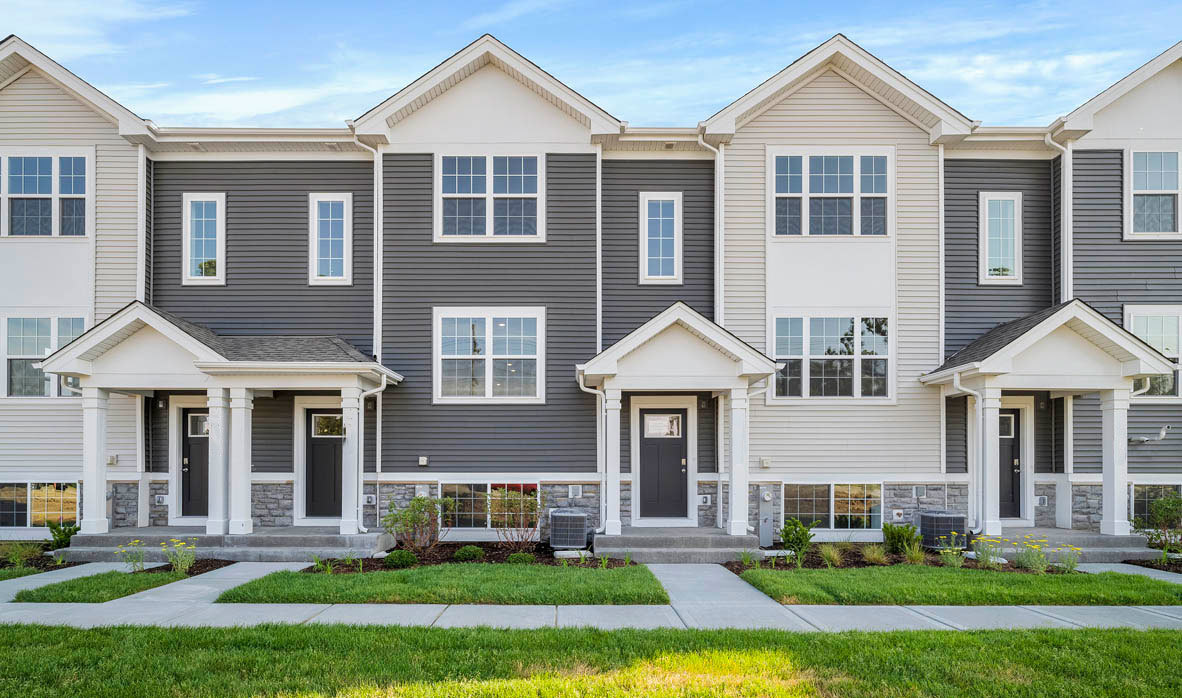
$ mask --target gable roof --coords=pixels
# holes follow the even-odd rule
[[[1161,53],[1051,125],[1050,129],[1058,136],[1077,137],[1093,129],[1094,114],[1110,105],[1166,68],[1182,58],[1182,40]]]
[[[482,68],[491,65],[505,72],[565,113],[588,127],[592,134],[618,133],[625,124],[489,34],[485,34],[349,124],[355,133],[370,144],[385,142],[385,131]]]
[[[1077,321],[1091,330],[1089,339],[1100,346],[1098,339],[1106,340],[1107,345],[1118,346],[1124,353],[1150,363],[1163,362],[1168,368],[1159,373],[1172,371],[1173,362],[1132,333],[1113,322],[1093,307],[1078,299],[1072,299],[993,328],[951,356],[938,368],[921,378],[925,382],[957,370],[980,366],[1016,344],[1029,334],[1045,334],[1054,329]],[[1102,347],[1111,354],[1111,349]]]
[[[705,134],[733,134],[738,127],[780,101],[797,88],[827,70],[832,70],[877,98],[891,108],[925,128],[931,136],[932,142],[954,142],[969,134],[977,124],[955,109],[940,100],[841,34],[836,35],[799,58],[784,69],[701,123]]]

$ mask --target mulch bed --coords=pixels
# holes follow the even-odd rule
[[[45,555],[41,555],[26,562],[25,567],[36,569],[40,571],[48,571],[56,569],[62,569],[79,565],[84,563],[78,562],[67,562],[59,563],[53,558]],[[0,563],[0,569],[10,568],[12,565],[5,561]]]
[[[234,564],[234,561],[209,558],[207,559],[198,559],[189,569],[187,576],[191,577],[215,570]],[[172,564],[166,564],[161,566],[147,568],[143,570],[132,572],[134,574],[168,573],[173,571]]]
[[[485,553],[482,559],[468,562],[481,563],[507,563],[507,559],[514,551],[495,543],[452,542],[439,544],[419,557],[420,562],[417,566],[426,566],[452,563],[467,564],[453,559],[455,551],[462,547],[473,545],[481,548]],[[331,564],[334,574],[358,573],[358,564],[360,560],[362,572],[386,571],[390,569],[385,566],[383,558],[355,558],[350,565],[339,559],[321,560]],[[541,565],[562,566],[564,560],[553,557],[554,550],[547,545],[538,545],[531,551],[535,556],[535,564]],[[569,567],[598,568],[602,565],[600,560],[588,553],[585,562],[580,565],[578,558],[565,559]],[[610,557],[607,568],[625,567],[624,560]],[[307,573],[322,573],[320,568],[312,565],[300,571]]]
[[[905,556],[898,554],[887,554],[888,565],[879,565],[868,563],[863,559],[861,551],[862,546],[857,544],[847,544],[841,569],[889,566],[901,564],[906,564]],[[805,557],[804,569],[828,569],[819,553],[817,544],[813,544]],[[1012,562],[1008,562],[994,569],[998,571],[1028,574],[1037,574],[1031,570],[1016,567]],[[734,573],[739,574],[754,567],[745,566],[740,560],[723,563],[725,567]],[[796,566],[791,557],[782,557],[776,560],[776,569],[796,570]],[[924,566],[942,567],[939,556],[930,552],[925,555]],[[984,569],[975,560],[965,558],[962,569]],[[1060,568],[1051,565],[1044,574],[1068,574]],[[761,569],[770,569],[770,559],[758,563]]]
[[[1169,563],[1164,564],[1159,560],[1123,560],[1124,563],[1152,569],[1182,574],[1182,560],[1176,559],[1171,559]]]

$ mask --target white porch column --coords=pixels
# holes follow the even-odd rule
[[[359,523],[357,517],[357,505],[359,494],[358,456],[361,445],[359,441],[360,432],[359,425],[360,396],[362,391],[358,388],[342,388],[341,393],[341,404],[344,429],[344,436],[342,444],[342,508],[339,529],[341,535],[350,535],[359,533]]]
[[[748,389],[731,389],[730,400],[731,440],[730,438],[731,474],[729,496],[729,518],[726,531],[731,535],[746,535],[748,531],[748,488],[749,470]]]
[[[85,534],[102,534],[109,532],[109,520],[107,516],[107,468],[106,464],[108,391],[96,388],[82,388],[83,425],[82,434],[82,488],[83,506],[81,532]]]
[[[621,509],[621,456],[620,452],[621,432],[621,407],[622,395],[620,390],[605,390],[606,421],[605,456],[605,469],[606,485],[602,494],[606,499],[605,535],[618,535],[622,532]],[[636,477],[635,468],[632,476]]]
[[[982,406],[984,423],[981,436],[983,442],[981,470],[982,474],[980,485],[983,489],[984,504],[983,509],[984,531],[986,535],[995,536],[1001,534],[1000,508],[999,437],[999,412],[1001,405],[1001,390],[997,388],[984,388],[981,392],[983,396]]]
[[[229,405],[229,390],[224,388],[209,388],[207,392],[208,422],[208,508],[206,531],[208,535],[221,535],[228,532],[228,455],[230,422]]]
[[[1131,531],[1127,508],[1128,503],[1127,452],[1128,441],[1127,432],[1127,421],[1130,398],[1130,390],[1101,391],[1102,433],[1102,506],[1101,533],[1111,535],[1128,535]]]
[[[230,404],[231,420],[228,481],[229,520],[228,525],[228,532],[232,534],[250,534],[253,530],[251,511],[252,416],[253,404],[253,393],[252,389],[232,388],[230,392]]]

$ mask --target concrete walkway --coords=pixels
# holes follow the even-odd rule
[[[1171,582],[1177,584],[1182,584],[1182,574],[1149,568],[1136,565],[1121,563],[1082,563],[1077,567],[1080,571],[1091,573],[1114,572],[1144,576],[1163,581]]]

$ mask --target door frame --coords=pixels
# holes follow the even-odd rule
[[[629,435],[630,439],[631,513],[630,526],[637,527],[698,526],[697,485],[698,467],[697,434],[697,395],[635,395],[629,397],[630,425]],[[639,517],[640,487],[640,410],[642,409],[686,409],[688,424],[684,426],[687,442],[687,512],[685,517]]]
[[[293,526],[340,526],[341,517],[306,517],[306,505],[307,418],[309,412],[327,411],[331,410],[342,411],[341,398],[336,396],[296,396],[294,400],[293,419]]]
[[[1021,486],[1019,497],[1021,516],[1016,518],[1001,518],[1001,524],[1011,526],[1034,527],[1034,512],[1035,434],[1035,396],[1028,395],[1020,396],[1002,396],[1000,409],[1018,409],[1021,426],[1021,466],[1020,470]],[[995,463],[993,467],[1000,468],[1000,463]],[[998,485],[1000,489],[1000,472]]]
[[[168,526],[206,526],[207,516],[182,516],[180,492],[181,481],[180,472],[182,457],[182,429],[187,428],[182,419],[183,409],[208,408],[208,398],[204,395],[170,395],[168,405],[168,437],[169,441],[168,458]]]

